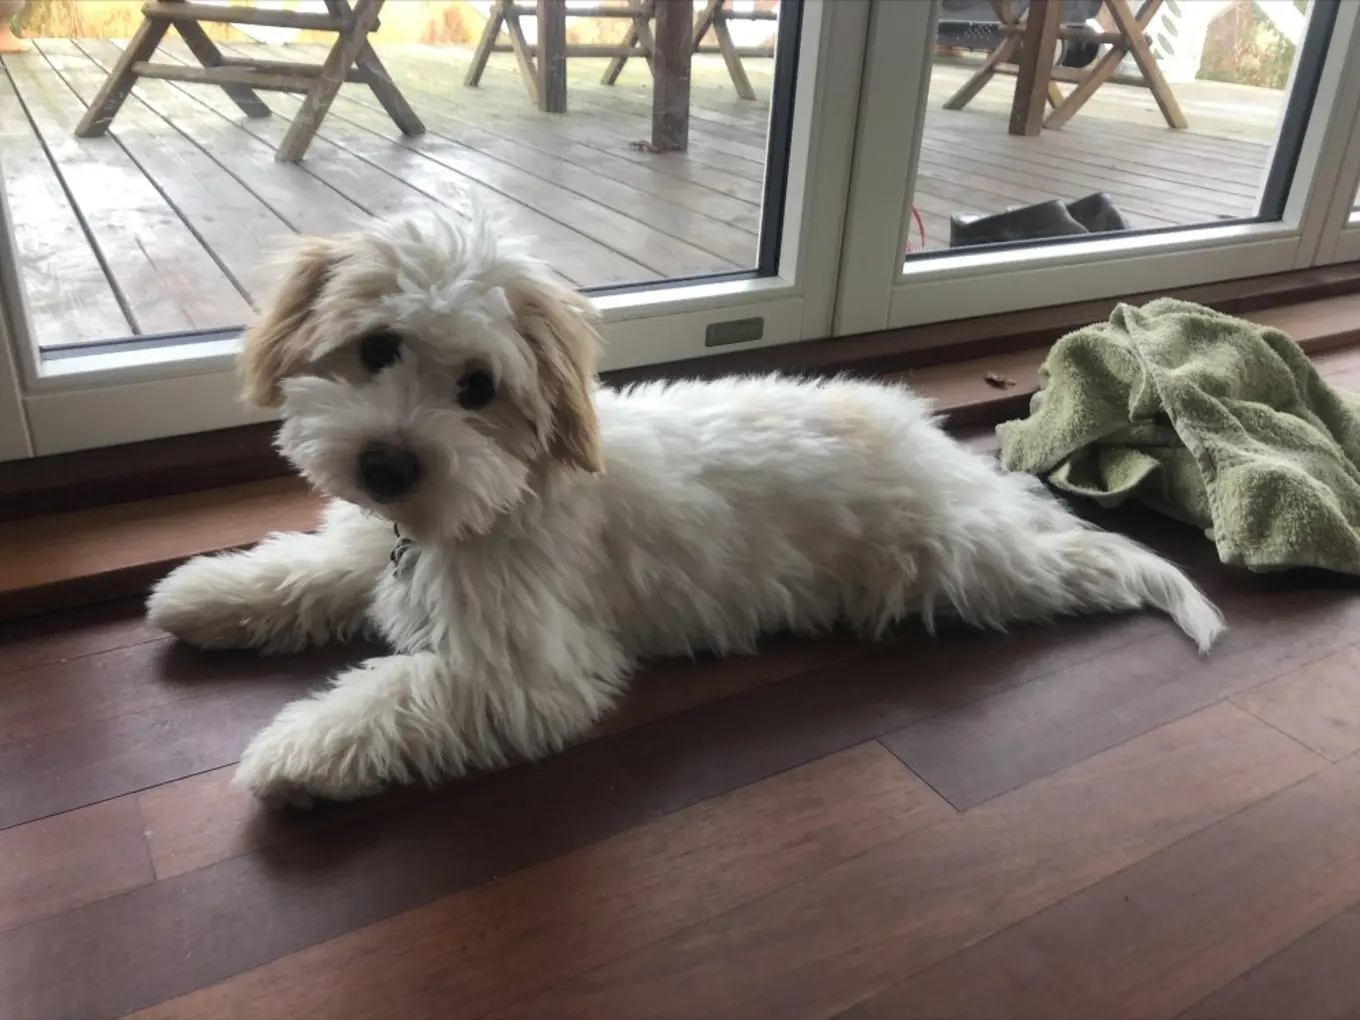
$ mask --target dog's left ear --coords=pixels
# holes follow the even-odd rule
[[[589,300],[556,281],[536,280],[515,288],[517,329],[533,347],[538,363],[539,377],[552,413],[548,452],[563,464],[594,474],[603,474],[604,467],[601,441],[593,394],[596,361],[600,340],[594,324],[594,310]]]

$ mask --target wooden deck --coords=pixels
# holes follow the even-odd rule
[[[108,40],[39,40],[31,53],[4,57],[0,86],[0,148],[33,331],[40,346],[242,324],[268,279],[261,255],[278,237],[295,232],[331,234],[372,215],[441,203],[477,202],[503,216],[511,229],[537,237],[539,253],[572,283],[585,287],[724,272],[754,265],[760,216],[771,61],[746,61],[760,100],[738,100],[717,58],[699,58],[695,68],[691,151],[658,157],[633,147],[649,135],[650,90],[645,64],[632,60],[615,88],[597,84],[604,60],[573,60],[568,115],[541,115],[529,105],[509,54],[495,57],[479,90],[461,85],[469,52],[445,47],[382,47],[382,57],[430,130],[422,138],[402,139],[366,88],[347,85],[302,166],[279,165],[272,158],[299,100],[274,93],[266,97],[276,116],[248,122],[219,89],[143,80],[105,138],[78,140],[71,133],[121,46]],[[1071,126],[1036,139],[1014,138],[1004,130],[1011,82],[993,83],[965,112],[949,113],[940,107],[967,71],[937,66],[915,200],[931,249],[947,245],[949,216],[1107,190],[1138,227],[1177,225],[1252,215],[1283,96],[1202,82],[1176,88],[1193,126],[1186,134],[1157,127],[1150,117],[1151,99],[1140,90],[1106,87]],[[250,47],[274,59],[317,59],[315,47]],[[167,44],[162,56],[187,60],[187,52]]]

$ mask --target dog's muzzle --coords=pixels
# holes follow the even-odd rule
[[[361,484],[365,490],[376,499],[383,502],[398,500],[408,495],[418,483],[421,475],[421,466],[418,457],[409,450],[382,444],[373,444],[363,450],[358,457],[358,471]]]

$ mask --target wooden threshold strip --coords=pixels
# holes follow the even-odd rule
[[[0,534],[0,621],[142,593],[169,569],[193,555],[247,546],[273,531],[310,529],[315,523],[322,501],[297,478],[285,477],[13,521]],[[990,425],[1025,414],[1047,347],[1043,346],[897,373],[886,373],[932,399],[972,449],[996,450]],[[1360,298],[1359,294],[1328,298],[1252,313],[1252,320],[1284,330],[1311,355],[1327,379],[1342,388],[1360,390]]]
[[[322,501],[299,478],[285,477],[11,522],[0,536],[0,620],[10,620],[141,593],[174,566],[195,555],[246,546],[275,531],[304,530],[314,528]]]

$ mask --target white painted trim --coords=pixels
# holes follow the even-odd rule
[[[1337,90],[1339,99],[1334,115],[1339,122],[1328,145],[1337,153],[1326,200],[1316,203],[1320,222],[1309,264],[1327,264],[1360,260],[1360,218],[1356,212],[1356,198],[1360,183],[1360,44],[1353,44],[1346,56],[1343,79]],[[1338,19],[1360,20],[1356,5],[1344,5],[1339,12]],[[1360,35],[1357,28],[1353,40]]]
[[[33,452],[27,419],[24,411],[19,367],[14,352],[31,348],[21,283],[14,255],[10,213],[0,174],[0,462],[30,457]]]
[[[1357,217],[1347,228],[1340,231],[1332,238],[1331,246],[1326,259],[1319,259],[1331,264],[1360,261],[1360,217]]]
[[[1029,261],[1022,267],[990,272],[942,272],[936,277],[893,289],[889,320],[894,328],[932,323],[1110,297],[1133,292],[1154,291],[1274,273],[1289,267],[1298,248],[1298,235],[1285,231],[1276,236],[1230,244],[1166,243],[1118,250],[1107,243],[1103,258],[1091,252],[1080,258]]]
[[[1315,98],[1312,117],[1301,146],[1299,161],[1285,206],[1284,222],[1297,222],[1301,228],[1300,247],[1294,268],[1305,268],[1326,260],[1320,258],[1321,253],[1332,246],[1335,234],[1349,219],[1360,163],[1350,151],[1360,107],[1360,4],[1345,2],[1337,6],[1334,28]]]
[[[888,327],[889,306],[905,246],[905,238],[927,104],[937,29],[937,2],[897,2],[893,0],[870,0],[871,15],[858,118],[835,321],[836,336],[870,332]]]
[[[277,417],[272,413],[250,412],[237,402],[240,380],[230,367],[206,373],[28,395],[27,406],[36,454],[45,455],[110,446],[175,435],[238,426]]]
[[[33,454],[29,429],[18,384],[18,375],[8,340],[8,331],[4,321],[7,317],[2,301],[0,301],[0,462],[26,458]]]
[[[64,380],[68,385],[30,394],[26,402],[36,453],[51,454],[134,442],[171,435],[218,429],[276,418],[273,412],[249,411],[237,402],[240,382],[232,363],[233,341],[215,341],[213,355],[177,362],[186,369],[175,375],[164,360],[157,366],[163,375],[150,379],[107,362],[98,374],[74,372]],[[803,299],[787,296],[755,305],[715,306],[668,312],[652,317],[635,317],[605,323],[602,330],[605,346],[600,366],[605,370],[629,368],[715,353],[704,345],[705,329],[713,322],[759,314],[764,320],[764,336],[757,342],[740,346],[744,350],[798,341]],[[98,378],[96,385],[73,386],[69,383]],[[100,359],[135,358],[130,355],[103,355]]]

